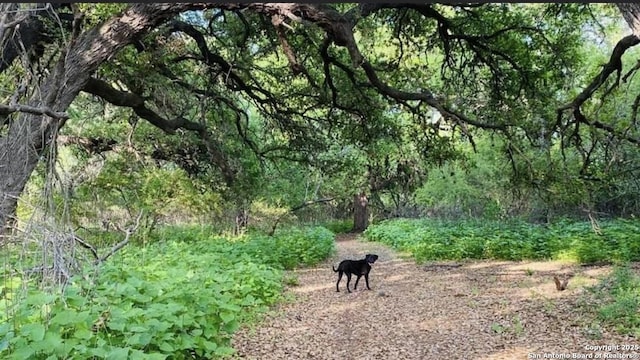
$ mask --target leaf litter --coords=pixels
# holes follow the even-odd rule
[[[458,263],[442,262],[420,265],[381,244],[359,241],[353,233],[337,238],[337,255],[316,267],[295,270],[291,273],[298,277],[297,285],[288,287],[287,292],[294,300],[282,303],[257,324],[240,329],[234,336],[233,345],[237,352],[235,358],[258,359],[487,359],[521,359],[581,355],[591,356],[604,355],[611,352],[593,350],[592,346],[637,344],[637,340],[600,327],[594,320],[584,289],[612,270],[608,266],[588,267],[554,261],[538,262],[475,261]],[[330,268],[343,259],[362,259],[366,253],[376,253],[380,257],[371,270],[370,279],[371,290],[366,290],[363,281],[353,293],[346,292],[344,277],[340,284],[340,292],[334,291],[338,275]],[[552,277],[570,278],[566,290],[558,292]],[[621,350],[613,353],[632,355],[639,352]]]

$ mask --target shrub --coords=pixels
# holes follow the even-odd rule
[[[604,304],[600,306],[597,313],[599,319],[610,325],[614,326],[620,333],[640,336],[640,278],[627,266],[620,266],[615,268],[613,272],[596,287],[599,292],[605,295]]]
[[[75,277],[59,297],[28,287],[17,278],[2,285],[5,296],[0,302],[0,311],[4,317],[0,323],[0,357],[10,359],[89,358],[140,359],[159,359],[216,358],[233,353],[230,343],[231,335],[242,322],[250,321],[280,299],[283,286],[282,269],[313,264],[325,258],[335,250],[334,235],[326,228],[285,229],[272,238],[255,235],[232,239],[209,235],[203,228],[164,232],[165,237],[144,248],[132,246],[124,249],[94,271],[96,275]]]
[[[345,233],[350,232],[353,228],[353,221],[351,220],[333,220],[320,224],[324,227],[336,234]]]
[[[412,253],[417,261],[448,259],[489,259],[512,260],[535,259],[569,259],[584,263],[604,261],[619,262],[631,261],[640,259],[640,233],[636,221],[622,220],[611,220],[600,223],[601,231],[596,233],[589,222],[571,222],[563,221],[545,226],[516,221],[501,222],[495,221],[477,221],[473,220],[457,221],[393,219],[381,222],[369,227],[364,234],[366,239],[387,244],[399,250]]]

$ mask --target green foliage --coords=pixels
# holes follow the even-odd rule
[[[262,260],[266,263],[276,267],[281,267],[285,269],[292,269],[301,265],[313,265],[324,259],[335,252],[334,234],[328,229],[321,227],[314,227],[312,228],[291,228],[276,232],[275,236],[271,237],[263,235],[249,235],[245,241],[243,251],[250,255]]]
[[[95,275],[76,276],[59,297],[31,288],[26,294],[20,291],[23,285],[19,279],[6,281],[1,290],[5,294],[0,306],[4,318],[0,327],[0,356],[9,359],[71,358],[164,359],[216,358],[233,353],[230,342],[231,335],[244,322],[250,321],[280,299],[284,280],[282,269],[317,263],[334,251],[334,234],[323,228],[286,229],[271,237],[252,235],[236,239],[211,236],[207,228],[167,228],[162,231],[163,238],[144,248],[127,247],[96,270]]]
[[[203,133],[183,129],[162,131],[139,117],[126,107],[100,106],[93,97],[80,95],[69,110],[71,117],[61,130],[64,135],[115,140],[101,174],[91,174],[86,157],[96,153],[84,150],[69,182],[76,185],[72,219],[86,227],[92,218],[122,218],[143,208],[148,215],[148,228],[161,221],[172,222],[200,217],[223,219],[223,214],[259,201],[275,208],[287,208],[313,198],[333,197],[347,203],[355,191],[375,190],[371,208],[383,215],[404,215],[402,207],[444,215],[502,218],[516,210],[567,213],[578,208],[609,204],[614,193],[615,204],[635,202],[638,174],[628,168],[637,157],[637,151],[625,148],[626,156],[600,148],[603,139],[594,142],[595,150],[581,153],[563,149],[556,143],[556,106],[572,97],[599,67],[612,43],[599,44],[616,22],[605,6],[576,4],[486,4],[467,8],[434,3],[426,13],[403,7],[377,10],[360,19],[353,32],[361,52],[376,70],[378,79],[391,88],[411,93],[430,92],[448,108],[486,125],[505,126],[505,131],[492,132],[490,141],[462,119],[460,125],[445,119],[426,102],[396,101],[366,85],[366,74],[358,67],[351,69],[348,51],[333,45],[321,50],[325,31],[292,22],[286,40],[300,62],[304,76],[292,74],[290,61],[274,45],[274,29],[264,29],[261,15],[252,10],[226,14],[220,22],[221,9],[184,13],[179,18],[201,32],[217,64],[203,64],[200,46],[189,36],[167,36],[166,31],[153,31],[137,40],[135,46],[126,46],[98,69],[98,77],[143,97],[147,107],[166,119],[183,118],[207,127]],[[88,28],[124,9],[124,5],[80,5]],[[581,161],[585,156],[593,160],[594,183],[582,178]],[[233,182],[225,183],[220,175],[222,157],[235,174]],[[615,111],[620,95],[614,103],[601,112],[604,120],[621,118]],[[331,4],[336,9],[347,12],[358,4]],[[592,25],[595,19],[611,24],[602,28]],[[228,65],[228,70],[211,72],[210,68]],[[617,158],[612,168],[608,158]],[[590,71],[576,71],[582,65]],[[77,179],[89,179],[79,185]]]
[[[460,221],[396,219],[381,222],[368,228],[365,233],[367,240],[382,242],[402,251],[410,252],[420,262],[430,260],[453,259],[493,259],[512,260],[535,259],[563,259],[584,263],[601,262],[623,262],[640,260],[640,238],[637,220],[608,220],[601,223],[599,233],[593,230],[591,223],[562,221],[548,225],[536,225],[519,221],[502,221],[474,220]]]
[[[124,155],[111,156],[98,175],[93,179],[84,183],[77,189],[74,210],[76,214],[99,216],[99,210],[107,212],[116,217],[126,214],[135,214],[141,210],[153,218],[170,218],[180,214],[195,216],[215,212],[221,200],[219,195],[199,186],[182,170],[170,165],[159,167],[137,162],[132,162]]]
[[[431,213],[440,217],[458,218],[463,217],[481,217],[491,219],[497,219],[504,218],[511,205],[507,195],[508,178],[504,176],[506,162],[499,150],[503,144],[500,140],[477,135],[475,151],[468,144],[461,149],[462,155],[460,159],[445,162],[439,166],[430,169],[428,178],[415,193],[416,203],[424,207]]]
[[[599,284],[594,289],[601,295],[605,294],[604,304],[600,306],[597,313],[600,320],[614,327],[621,333],[636,336],[640,336],[640,277],[628,266],[621,266],[615,268],[613,272]]]
[[[342,233],[346,233],[353,229],[353,220],[349,219],[351,220],[334,220],[322,223],[321,225],[334,233],[338,234]]]
[[[217,237],[216,247],[227,243],[228,246],[218,249],[220,253],[228,253],[232,255],[241,257],[248,256],[258,262],[279,269],[292,269],[298,266],[308,266],[313,265],[333,254],[335,250],[334,233],[323,227],[319,226],[301,228],[293,227],[277,230],[274,236],[269,236],[257,233],[253,233],[235,238],[230,244],[224,237]],[[210,232],[211,226],[185,226],[175,227],[164,227],[154,237],[162,237],[164,241],[168,240],[190,244],[199,244]]]

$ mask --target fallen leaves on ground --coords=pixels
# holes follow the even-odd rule
[[[336,256],[315,268],[294,270],[299,284],[288,289],[295,300],[282,304],[261,322],[250,328],[241,329],[234,337],[233,342],[239,358],[256,359],[524,359],[557,354],[602,354],[607,353],[590,350],[586,346],[635,344],[637,340],[620,335],[594,325],[583,295],[586,286],[593,284],[611,269],[605,266],[587,268],[560,262],[509,262],[487,261],[418,265],[381,244],[358,241],[354,235],[341,235],[337,242],[338,252]],[[340,292],[334,291],[338,275],[331,270],[341,259],[362,259],[366,253],[378,253],[379,259],[373,266],[370,276],[371,290],[366,290],[362,278],[357,290],[350,293],[345,290],[346,278],[341,279]],[[571,278],[565,291],[556,291],[553,275]],[[617,351],[626,355],[634,352]]]

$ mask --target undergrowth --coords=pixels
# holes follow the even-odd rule
[[[319,225],[328,229],[337,234],[347,233],[353,229],[353,220],[332,220],[330,221],[323,222],[319,224]]]
[[[640,337],[640,276],[636,275],[630,267],[626,265],[616,267],[607,277],[594,287],[590,288],[592,296],[596,298],[596,302],[598,305],[597,313],[597,318],[604,323],[614,328],[620,333]]]
[[[411,253],[417,262],[446,259],[451,260],[466,259],[529,260],[542,260],[551,259],[570,260],[582,263],[607,262],[623,262],[640,260],[640,223],[633,220],[613,220],[603,221],[597,231],[593,229],[591,223],[563,221],[548,225],[538,225],[517,221],[481,221],[477,220],[457,221],[394,219],[385,221],[369,227],[365,232],[366,239],[387,244],[398,250]]]
[[[230,337],[243,322],[250,322],[282,297],[283,270],[316,263],[335,252],[334,234],[322,227],[282,230],[273,237],[252,235],[236,238],[225,238],[194,228],[164,229],[152,245],[125,248],[99,267],[89,269],[81,276],[74,277],[61,294],[53,294],[40,290],[23,277],[6,275],[0,286],[0,357],[8,359],[87,359],[96,358],[119,359],[172,359],[215,358],[231,354]]]

